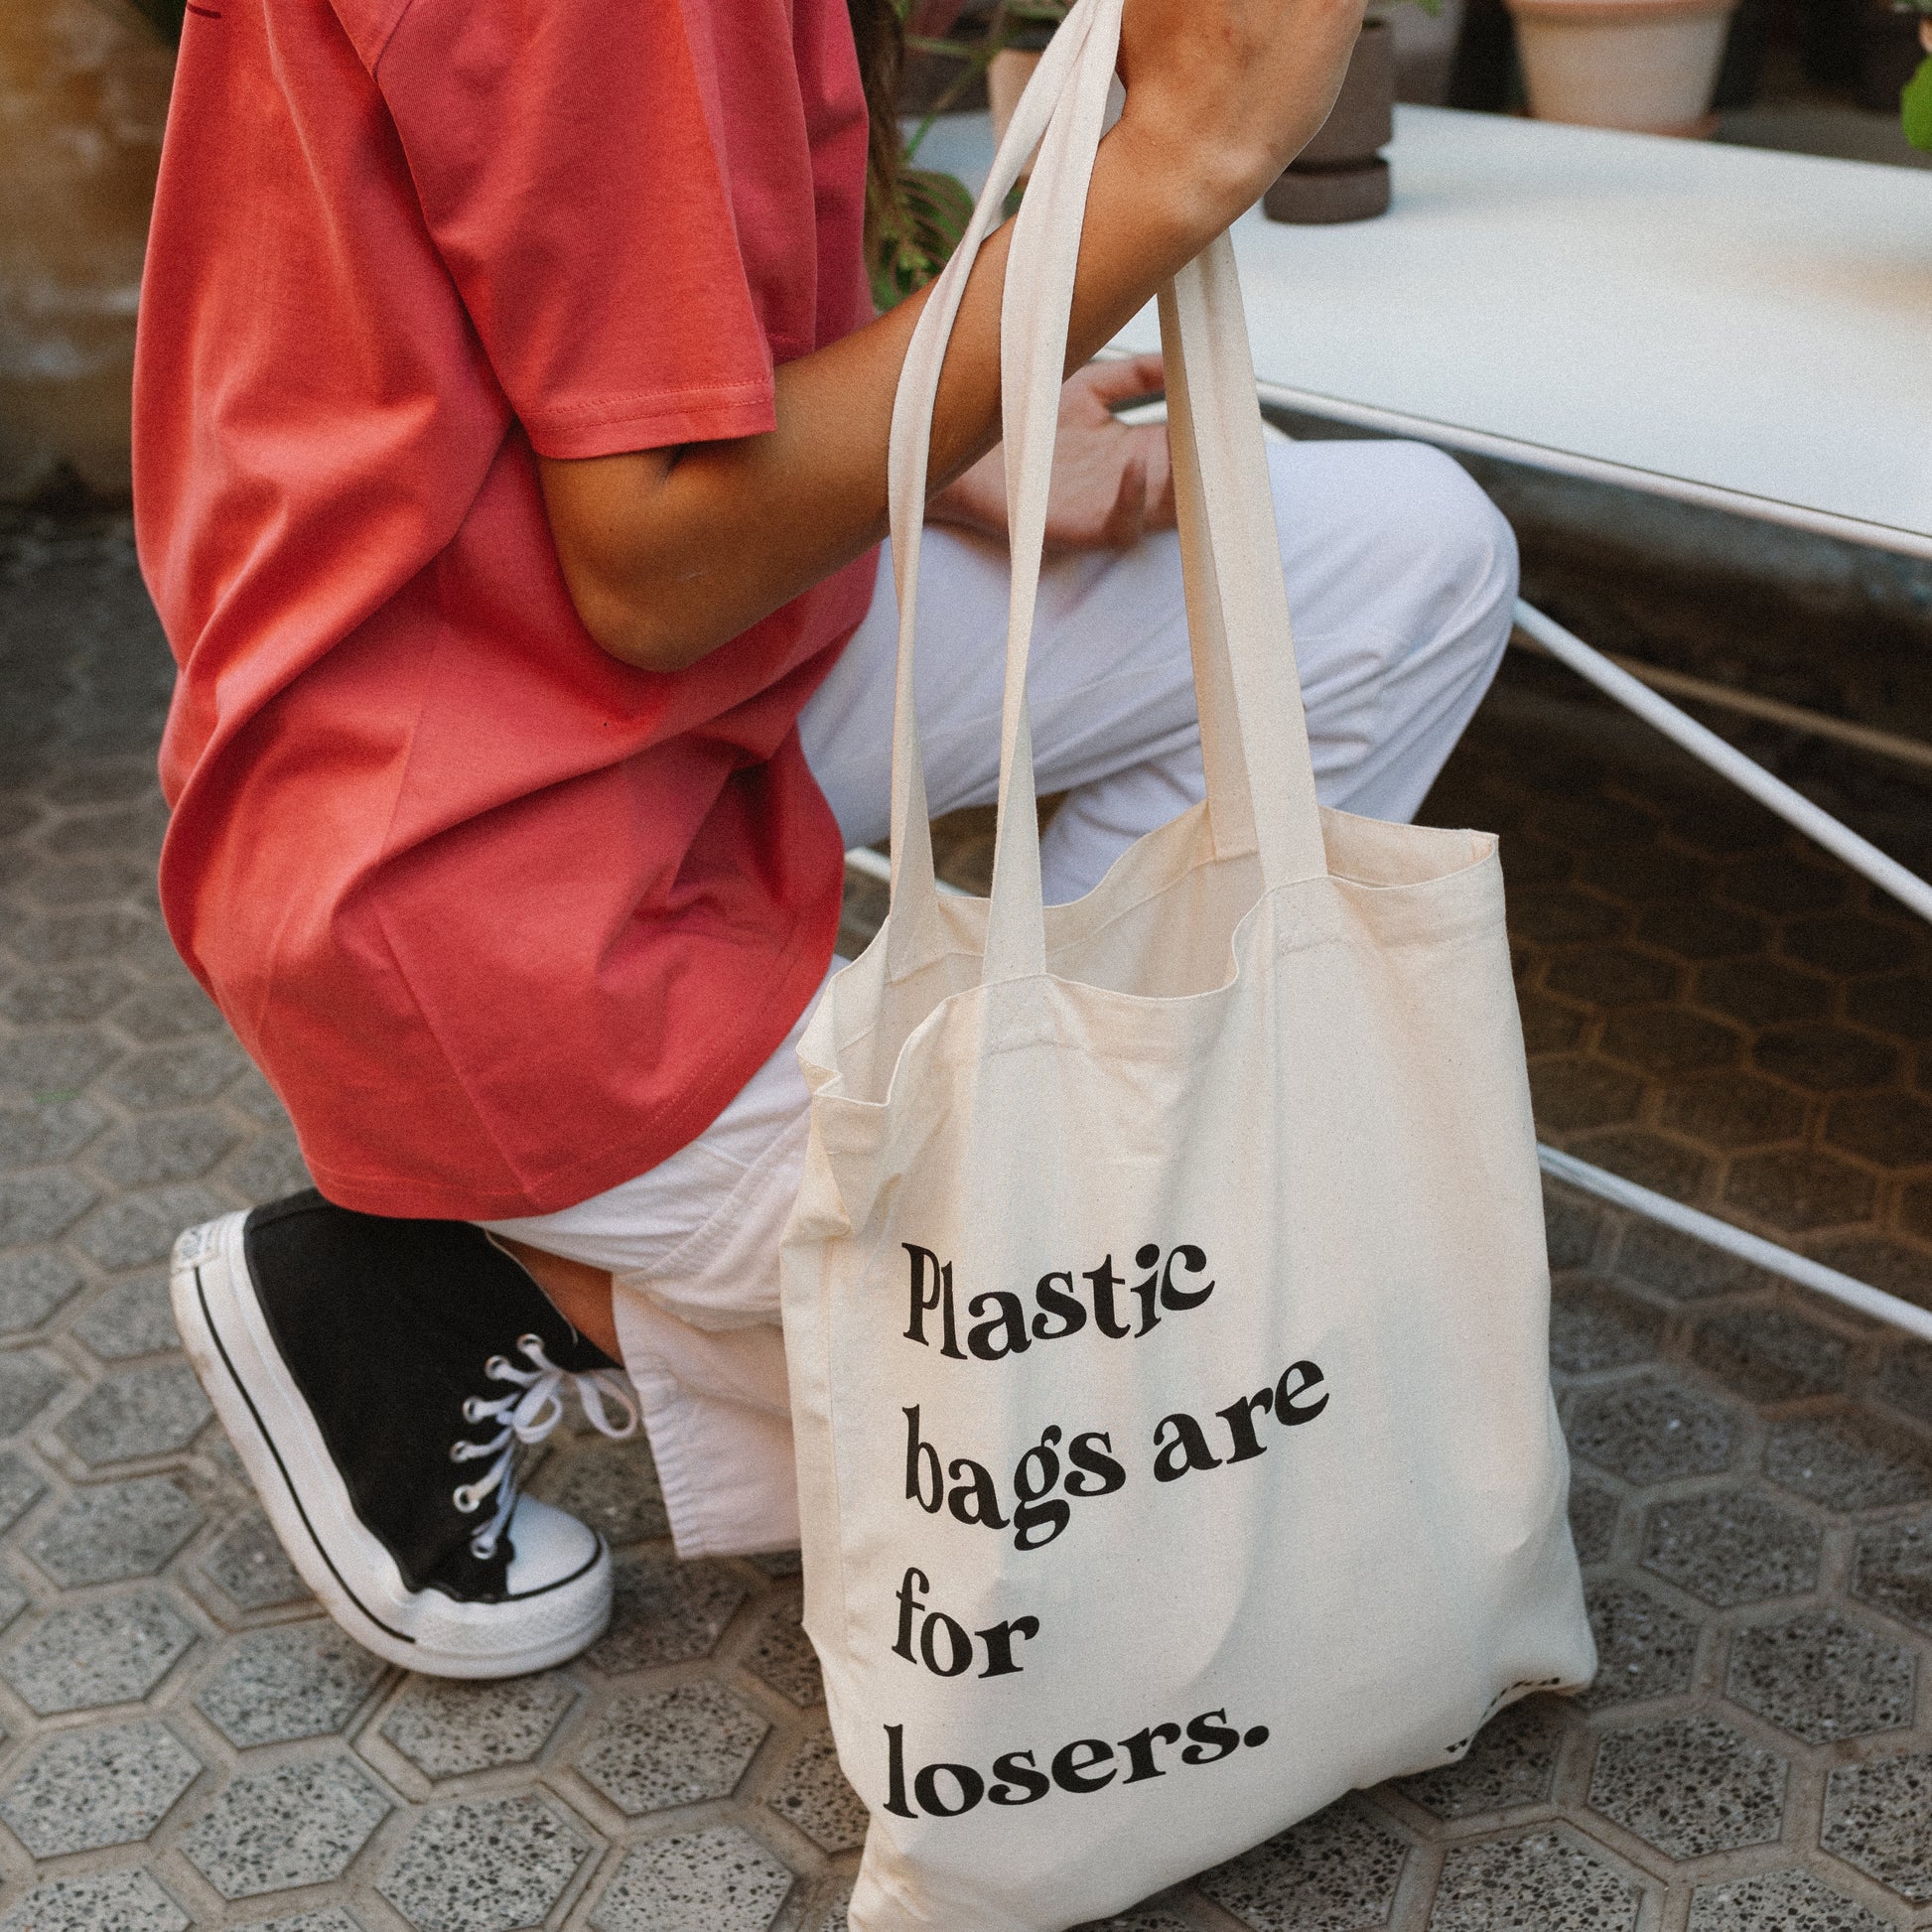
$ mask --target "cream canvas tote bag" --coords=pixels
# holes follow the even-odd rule
[[[899,387],[891,461],[900,614],[890,918],[870,949],[834,980],[800,1046],[813,1095],[807,1172],[782,1255],[783,1312],[801,1490],[807,1629],[820,1655],[840,1760],[872,1816],[849,1922],[857,1932],[1062,1932],[1252,1846],[1356,1786],[1453,1761],[1489,1715],[1532,1689],[1582,1686],[1595,1665],[1565,1511],[1568,1469],[1547,1376],[1548,1274],[1530,1109],[1493,837],[1371,822],[1316,807],[1233,253],[1224,237],[1178,277],[1160,305],[1208,798],[1129,851],[1085,899],[1042,909],[1025,685],[1075,254],[1119,35],[1120,0],[1079,0],[1024,100],[966,241],[923,315]],[[970,258],[1042,131],[1009,265],[1002,349],[1014,573],[996,869],[990,900],[936,897],[910,683],[928,427],[941,355]]]

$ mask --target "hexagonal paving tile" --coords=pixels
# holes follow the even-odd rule
[[[1676,963],[1665,957],[1623,945],[1585,947],[1553,958],[1545,971],[1544,984],[1551,991],[1595,1007],[1610,1007],[1648,1004],[1669,999],[1679,974]]]
[[[725,1566],[710,1562],[681,1563],[667,1552],[650,1551],[617,1559],[612,1628],[588,1653],[589,1661],[605,1672],[616,1674],[708,1655],[750,1589],[742,1576]]]
[[[843,1776],[829,1730],[806,1737],[780,1779],[762,1802],[785,1818],[828,1855],[859,1848],[864,1842],[868,1819],[864,1804]]]
[[[1665,1322],[1664,1313],[1605,1280],[1585,1277],[1564,1279],[1553,1289],[1550,1347],[1553,1364],[1573,1374],[1632,1365],[1654,1355],[1662,1341]]]
[[[19,1455],[11,1451],[0,1451],[0,1531],[7,1530],[45,1491],[46,1485],[39,1473]]]
[[[169,1302],[167,1274],[156,1272],[115,1282],[97,1298],[72,1324],[72,1332],[98,1357],[111,1361],[176,1349],[180,1342]]]
[[[1754,1063],[1764,1071],[1816,1092],[1835,1092],[1880,1085],[1891,1077],[1899,1061],[1896,1049],[1871,1035],[1830,1023],[1809,1023],[1768,1029],[1757,1037],[1751,1050]]]
[[[1764,1464],[1767,1475],[1780,1486],[1834,1509],[1852,1511],[1912,1502],[1932,1494],[1932,1457],[1915,1439],[1853,1412],[1790,1419],[1777,1423],[1770,1432]]]
[[[202,1771],[201,1761],[161,1723],[147,1722],[63,1732],[41,1747],[15,1775],[0,1798],[0,1816],[34,1858],[44,1859],[137,1842],[149,1836]]]
[[[1918,1753],[1836,1767],[1828,1776],[1821,1846],[1914,1904],[1932,1903],[1932,1753]]]
[[[1630,1180],[1681,1199],[1697,1199],[1705,1193],[1714,1165],[1703,1150],[1681,1136],[1665,1134],[1645,1127],[1626,1127],[1597,1131],[1570,1138],[1567,1145],[1580,1156]]]
[[[1932,1636],[1932,1519],[1922,1517],[1867,1530],[1858,1540],[1850,1593]]]
[[[1908,973],[1860,983],[1847,988],[1846,1017],[1882,1034],[1918,1039],[1932,1038],[1932,974]]]
[[[577,1699],[577,1689],[558,1672],[475,1684],[413,1676],[380,1727],[380,1734],[432,1780],[507,1765],[529,1763],[539,1756]]]
[[[1849,976],[1879,972],[1893,967],[1909,955],[1915,935],[1888,921],[1853,912],[1833,916],[1802,919],[1790,923],[1784,934],[1784,946],[1793,956],[1834,975]]]
[[[1569,1500],[1569,1520],[1579,1561],[1586,1566],[1607,1561],[1612,1552],[1614,1536],[1621,1509],[1621,1499],[1606,1485],[1587,1476],[1573,1476]]]
[[[1823,1535],[1812,1522],[1780,1507],[1756,1490],[1726,1490],[1657,1503],[1646,1518],[1642,1565],[1720,1608],[1812,1589],[1818,1581]]]
[[[1889,1348],[1871,1387],[1874,1394],[1897,1410],[1923,1424],[1932,1426],[1932,1345],[1906,1340]]]
[[[35,1027],[64,1022],[85,1022],[99,1017],[121,997],[130,983],[122,968],[103,962],[35,974],[0,988],[0,1015],[22,1027]],[[1871,995],[1882,1002],[1889,991],[1888,987]]]
[[[238,1932],[365,1932],[362,1922],[341,1906],[331,1906],[313,1911],[307,1911],[263,1921],[253,1921]]]
[[[224,1035],[213,1035],[182,1042],[148,1048],[127,1056],[105,1084],[106,1093],[134,1112],[153,1111],[214,1098],[243,1072],[247,1063],[239,1048]]]
[[[1631,1120],[1642,1106],[1644,1085],[1639,1077],[1582,1056],[1576,1057],[1541,1057],[1529,1066],[1536,1121],[1547,1131],[1567,1132]]]
[[[300,1601],[310,1593],[282,1549],[263,1511],[252,1505],[242,1512],[241,1520],[221,1537],[201,1568],[241,1609],[254,1611]]]
[[[1807,1107],[1803,1098],[1787,1088],[1740,1069],[1725,1069],[1674,1081],[1665,1091],[1659,1113],[1660,1123],[1715,1147],[1744,1149],[1797,1138],[1805,1129]]]
[[[68,1384],[68,1375],[56,1362],[37,1352],[15,1351],[0,1354],[0,1434],[12,1435],[27,1427]]]
[[[791,1891],[794,1875],[764,1847],[738,1827],[724,1826],[656,1841],[629,1853],[588,1920],[595,1932],[683,1932],[702,1925],[709,1932],[766,1932]]]
[[[85,1212],[97,1197],[97,1191],[65,1170],[54,1170],[0,1177],[0,1247],[55,1241]]]
[[[110,1135],[93,1150],[88,1165],[116,1186],[135,1187],[202,1176],[242,1140],[241,1129],[217,1110],[205,1108],[147,1117]]]
[[[581,1775],[628,1817],[729,1795],[735,1790],[771,1725],[722,1685],[701,1681],[658,1692],[618,1698],[602,1714],[576,1760]]]
[[[1833,1103],[1826,1125],[1826,1139],[1839,1148],[1884,1166],[1898,1168],[1923,1165],[1932,1146],[1932,1103],[1901,1092],[1881,1092],[1845,1097]]]
[[[32,1250],[0,1258],[0,1332],[11,1334],[37,1327],[77,1293],[83,1283],[79,1272],[64,1257],[49,1250]]]
[[[115,1271],[166,1261],[181,1229],[213,1218],[225,1210],[227,1203],[197,1182],[167,1184],[116,1198],[87,1218],[75,1231],[73,1238],[102,1268]]]
[[[1915,1676],[1914,1654],[1833,1611],[1814,1611],[1773,1623],[1749,1626],[1734,1634],[1725,1692],[1733,1701],[1807,1742],[1817,1744],[1908,1725],[1913,1720]]]
[[[1598,1673],[1592,1684],[1579,1695],[1579,1702],[1591,1709],[1681,1693],[1690,1686],[1699,1638],[1698,1624],[1649,1592],[1618,1579],[1590,1579],[1587,1585],[1590,1622],[1598,1653]]]
[[[60,1438],[89,1466],[171,1453],[189,1445],[212,1413],[194,1370],[182,1362],[139,1365],[107,1374],[60,1426]]]
[[[1863,1906],[1842,1896],[1802,1869],[1790,1868],[1747,1879],[1721,1881],[1700,1886],[1694,1893],[1686,1932],[1887,1932],[1886,1922]]]
[[[330,1880],[341,1876],[391,1808],[391,1801],[349,1759],[331,1757],[283,1764],[234,1779],[181,1842],[181,1852],[224,1898],[231,1900]]]
[[[1547,1697],[1530,1697],[1511,1706],[1483,1726],[1467,1754],[1459,1762],[1402,1781],[1397,1788],[1406,1796],[1442,1818],[1456,1819],[1543,1802],[1548,1798],[1556,1764],[1568,1730],[1561,1701]]]
[[[615,1548],[669,1534],[669,1524],[649,1449],[641,1434],[625,1443],[602,1439],[576,1444],[546,1462],[531,1491],[601,1532]]]
[[[1732,1412],[1723,1403],[1672,1378],[1648,1374],[1632,1381],[1578,1393],[1570,1404],[1566,1432],[1573,1451],[1632,1483],[1647,1484],[1695,1474],[1715,1473],[1728,1466],[1735,1450],[1736,1425]]]
[[[219,1669],[197,1697],[196,1704],[229,1742],[241,1747],[334,1733],[346,1725],[388,1668],[326,1618],[249,1633],[232,1642]]]
[[[1642,1903],[1642,1892],[1600,1847],[1587,1845],[1568,1830],[1547,1828],[1451,1848],[1446,1858],[1427,1932],[1499,1932],[1504,1926],[1539,1932],[1632,1932]]]
[[[1345,1799],[1197,1879],[1198,1890],[1255,1932],[1336,1932],[1386,1921],[1409,1847],[1383,1822],[1354,1801]]]
[[[223,1026],[219,1012],[198,984],[184,976],[165,985],[147,987],[127,1000],[114,1012],[114,1023],[124,1032],[144,1042],[156,1042],[198,1034],[219,1032]]]
[[[1653,1074],[1674,1074],[1730,1064],[1739,1056],[1742,1037],[1729,1026],[1676,1006],[1653,1006],[1621,1009],[1608,1014],[1600,1035],[1602,1052]]]
[[[794,1602],[780,1605],[765,1620],[745,1659],[747,1668],[802,1710],[823,1701],[823,1683],[816,1653],[802,1626],[800,1605]]]
[[[1833,982],[1818,973],[1759,954],[1702,966],[1696,977],[1697,996],[1703,1005],[1753,1028],[1776,1023],[1820,1019],[1829,1011]]]
[[[70,1587],[148,1576],[159,1570],[194,1534],[204,1520],[201,1508],[171,1476],[157,1475],[77,1489],[31,1537],[26,1548],[35,1562],[56,1584]]]
[[[1665,1720],[1606,1734],[1600,1745],[1588,1788],[1591,1806],[1672,1858],[1688,1859],[1778,1839],[1787,1769],[1783,1759],[1730,1727],[1701,1716]]]
[[[509,1932],[543,1923],[593,1848],[580,1828],[554,1805],[533,1795],[456,1803],[430,1809],[417,1823],[377,1882],[379,1892],[417,1932]]]
[[[1875,1180],[1867,1171],[1831,1154],[1812,1149],[1782,1149],[1745,1155],[1734,1160],[1725,1181],[1725,1196],[1729,1203],[1783,1231],[1796,1233],[1863,1220],[1870,1213],[1875,1197]]]
[[[187,1932],[191,1919],[147,1871],[120,1869],[74,1877],[57,1879],[37,1886],[0,1920],[0,1932]]]
[[[1681,1303],[1693,1303],[1749,1288],[1779,1289],[1779,1281],[1733,1256],[1725,1255],[1675,1229],[1634,1217],[1623,1230],[1616,1249],[1614,1273],[1664,1293]]]
[[[1638,922],[1638,936],[1692,962],[1747,954],[1762,945],[1765,928],[1762,921],[1745,912],[1711,901],[1691,901],[1647,907]]]
[[[1723,891],[1734,900],[1776,914],[1834,910],[1845,897],[1846,881],[1836,873],[1788,846],[1782,850],[1728,869],[1723,880]]]
[[[196,1642],[196,1632],[165,1596],[148,1590],[130,1596],[56,1608],[42,1618],[0,1660],[0,1673],[36,1714],[42,1715],[106,1706],[145,1697]]]
[[[1754,1403],[1766,1403],[1837,1392],[1844,1387],[1850,1353],[1847,1341],[1786,1310],[1759,1308],[1713,1316],[1698,1326],[1693,1353],[1700,1366]]]

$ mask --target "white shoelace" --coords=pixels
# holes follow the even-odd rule
[[[518,1447],[543,1442],[563,1418],[565,1389],[574,1392],[587,1419],[601,1433],[617,1441],[634,1436],[641,1420],[637,1400],[625,1377],[614,1370],[568,1371],[551,1362],[539,1337],[526,1333],[516,1344],[528,1367],[499,1355],[486,1362],[483,1373],[493,1381],[513,1386],[497,1399],[474,1395],[463,1404],[466,1423],[501,1423],[500,1431],[486,1442],[458,1441],[449,1452],[456,1463],[494,1456],[488,1468],[475,1481],[458,1487],[453,1496],[457,1508],[466,1515],[476,1512],[493,1493],[497,1499],[491,1519],[471,1538],[472,1554],[484,1561],[494,1554],[519,1495],[516,1462]],[[606,1401],[616,1404],[625,1415],[621,1425],[612,1420]]]

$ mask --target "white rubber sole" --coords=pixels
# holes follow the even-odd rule
[[[409,1589],[387,1548],[361,1521],[319,1430],[273,1343],[248,1274],[243,1243],[244,1214],[237,1212],[186,1232],[176,1244],[171,1279],[172,1308],[185,1346],[293,1565],[328,1612],[367,1650],[402,1667],[438,1677],[492,1678],[523,1674],[563,1662],[593,1643],[609,1624],[612,1599],[612,1560],[603,1539],[576,1519],[526,1496],[519,1497],[509,1534],[519,1553],[509,1572],[512,1594],[500,1602],[462,1602],[438,1590]],[[519,1592],[517,1573],[535,1568],[545,1580]]]

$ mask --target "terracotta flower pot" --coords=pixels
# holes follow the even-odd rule
[[[1509,0],[1531,112],[1541,119],[1668,135],[1699,136],[1712,131],[1711,100],[1735,0]]]
[[[1272,219],[1296,223],[1324,223],[1360,219],[1382,214],[1391,204],[1390,168],[1378,151],[1392,139],[1396,69],[1394,37],[1386,23],[1371,19],[1362,29],[1334,107],[1318,132],[1267,193],[1263,208]]]

